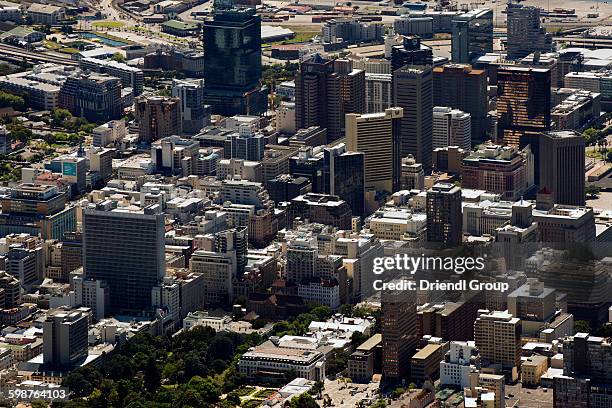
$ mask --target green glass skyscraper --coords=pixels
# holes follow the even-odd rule
[[[230,1],[215,1],[213,18],[204,22],[204,54],[205,102],[211,105],[213,113],[228,116],[239,114],[257,115],[265,112],[267,105],[267,89],[261,85],[261,19],[256,14],[255,8],[235,8]]]

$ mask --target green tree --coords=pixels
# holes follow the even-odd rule
[[[159,368],[154,358],[152,357],[148,357],[146,366],[144,370],[144,383],[145,387],[148,391],[153,392],[160,386],[161,382],[161,376]]]
[[[51,115],[52,125],[56,127],[63,127],[65,126],[65,122],[71,119],[72,119],[72,114],[67,109],[57,108],[52,111]]]
[[[351,339],[351,344],[353,347],[357,347],[366,341],[369,337],[366,335],[362,333],[356,331],[352,334]]]
[[[112,59],[113,60],[117,62],[121,62],[121,63],[125,62],[125,57],[122,53],[118,52],[117,52],[113,54]]]
[[[406,389],[401,387],[397,387],[392,391],[391,396],[393,399],[397,399],[403,395],[406,391]]]
[[[589,145],[595,142],[598,138],[600,133],[597,129],[593,128],[587,128],[583,133],[583,137],[585,140],[585,144]]]
[[[585,195],[587,198],[591,198],[593,199],[598,197],[601,191],[601,188],[595,185],[589,185],[585,186]]]
[[[11,107],[16,110],[21,111],[25,110],[26,106],[24,98],[20,96],[9,93],[4,91],[0,91],[0,107]]]
[[[612,323],[606,323],[596,330],[595,335],[598,336],[608,338],[608,337],[612,337]]]
[[[584,333],[589,333],[591,332],[591,328],[588,322],[583,320],[577,320],[574,325],[574,329],[577,334],[579,332]]]
[[[310,313],[316,315],[317,319],[323,321],[321,320],[326,320],[330,317],[331,317],[333,312],[332,311],[328,306],[318,306],[314,308],[313,308]]]
[[[293,397],[290,402],[290,408],[318,408],[319,406],[313,398],[307,393],[304,393],[300,395]]]
[[[18,125],[12,124],[7,127],[9,134],[9,138],[12,140],[17,140],[21,142],[25,143],[30,140],[33,136],[33,132],[29,129],[22,125],[16,124]]]
[[[318,396],[319,399],[324,389],[324,382],[320,381],[316,381],[311,390],[311,394],[314,395]]]
[[[339,313],[346,316],[351,317],[353,313],[353,305],[349,304],[342,304],[339,309]]]
[[[204,401],[211,402],[217,402],[221,394],[220,388],[209,378],[203,378],[198,376],[194,376],[187,384],[187,387],[197,392],[201,397]]]
[[[75,371],[67,376],[63,382],[63,386],[69,388],[72,393],[77,397],[85,397],[91,394],[94,388],[90,382],[79,372]]]

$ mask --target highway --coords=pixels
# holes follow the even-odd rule
[[[4,44],[0,44],[0,55],[7,55],[33,61],[40,62],[47,62],[66,65],[78,65],[78,62],[70,59],[69,57],[64,58],[56,55],[52,55],[24,50],[25,49]]]

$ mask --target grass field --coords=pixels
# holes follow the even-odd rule
[[[125,23],[117,21],[101,21],[97,22],[93,22],[92,26],[98,28],[105,28],[112,29],[123,28],[125,25]]]

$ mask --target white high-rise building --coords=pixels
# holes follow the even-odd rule
[[[480,368],[480,358],[477,347],[473,341],[462,342],[460,341],[451,341],[449,350],[446,354],[444,360],[440,362],[440,384],[447,386],[459,386],[462,388],[470,386],[470,374],[478,372]]]
[[[392,106],[392,74],[371,73],[367,72],[365,73],[366,80],[366,113],[372,113],[383,112]]]
[[[450,146],[456,146],[468,150],[471,148],[471,115],[458,109],[453,109],[449,107],[434,107],[433,112],[433,127],[432,140],[433,148],[444,148]]]

